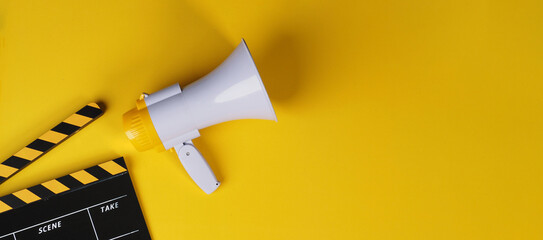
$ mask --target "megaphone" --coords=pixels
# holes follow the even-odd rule
[[[243,40],[233,52],[223,63],[210,73],[198,80],[182,88],[178,83],[152,94],[143,93],[136,102],[136,108],[130,110],[123,115],[123,125],[125,133],[130,141],[139,152],[155,148],[174,151],[187,172],[197,185],[207,194],[214,192],[220,185],[211,169],[201,154],[195,147],[191,140],[200,136],[199,129],[227,121],[239,119],[263,119],[277,121],[275,113],[245,41]]]

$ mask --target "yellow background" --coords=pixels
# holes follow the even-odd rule
[[[14,1],[0,0],[0,158],[6,158],[86,103],[99,100],[108,107],[104,116],[0,187],[2,195],[120,156],[125,156],[153,239],[543,239],[543,223],[543,1],[483,1],[479,0],[417,1],[124,1]],[[242,38],[246,39],[275,108],[279,122],[250,120],[230,122],[204,129],[195,142],[223,183],[216,193],[207,196],[196,187],[172,153],[136,152],[122,133],[121,114],[133,107],[140,92],[153,92],[177,82],[184,85],[204,75],[225,59]]]

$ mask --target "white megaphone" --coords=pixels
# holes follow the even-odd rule
[[[208,194],[216,190],[220,184],[208,164],[193,144],[191,140],[200,136],[198,130],[222,122],[239,119],[264,119],[277,121],[276,115],[244,39],[229,57],[213,71],[200,79],[182,88],[178,83],[152,94],[142,94],[136,103],[136,107],[123,115],[124,132],[138,151],[145,151],[153,148],[166,149],[176,152],[179,159],[189,175],[200,188]]]

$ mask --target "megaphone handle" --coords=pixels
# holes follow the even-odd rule
[[[193,180],[202,190],[208,194],[210,194],[216,190],[219,187],[220,183],[216,178],[213,172],[206,161],[198,150],[194,146],[190,141],[174,146],[178,157],[187,172]]]

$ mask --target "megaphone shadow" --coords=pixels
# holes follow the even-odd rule
[[[285,102],[290,100],[295,97],[301,88],[300,75],[300,63],[299,48],[301,47],[298,40],[292,34],[283,34],[277,36],[277,37],[262,55],[258,53],[254,54],[256,64],[269,96],[272,100],[272,104]]]

